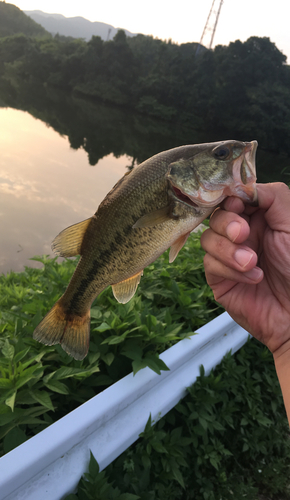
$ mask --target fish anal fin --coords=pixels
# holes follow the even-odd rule
[[[143,216],[137,220],[137,221],[133,226],[133,228],[151,227],[166,222],[172,218],[171,211],[171,207],[170,205],[157,210]]]
[[[182,248],[186,242],[190,233],[190,232],[187,233],[179,237],[171,246],[169,254],[169,263],[172,263],[175,259]]]
[[[79,316],[70,314],[66,314],[61,304],[61,298],[53,307],[43,319],[34,331],[33,336],[34,339],[46,345],[51,345],[60,344],[64,351],[76,359],[81,360],[87,355],[89,347],[90,327],[90,310],[83,316]]]
[[[52,249],[56,255],[63,257],[70,257],[75,256],[80,254],[83,238],[86,231],[91,220],[90,218],[83,221],[68,227],[58,234],[52,243]]]
[[[124,304],[128,302],[134,295],[140,282],[141,277],[143,274],[143,269],[141,272],[134,275],[127,279],[116,284],[112,285],[112,289],[114,296],[118,302]]]

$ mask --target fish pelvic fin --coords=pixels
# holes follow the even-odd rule
[[[171,246],[169,254],[169,263],[172,263],[175,259],[182,248],[186,242],[190,234],[190,232],[187,233],[179,237]]]
[[[52,243],[52,249],[56,255],[63,257],[70,257],[80,255],[82,242],[86,231],[92,218],[90,218],[83,221],[68,227],[59,233],[55,238]]]
[[[112,285],[112,289],[114,296],[118,302],[124,304],[128,302],[134,295],[140,282],[141,277],[143,274],[143,269],[141,272],[134,275],[128,279],[120,282],[116,284]]]
[[[89,347],[90,327],[90,309],[85,316],[79,316],[66,313],[61,303],[61,298],[47,314],[36,328],[33,334],[34,339],[46,345],[60,344],[66,353],[70,355],[77,360],[81,360],[87,355]]]

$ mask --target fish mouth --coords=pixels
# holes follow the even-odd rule
[[[254,206],[258,206],[258,197],[256,183],[256,173],[255,158],[258,144],[256,140],[246,143],[244,154],[241,162],[237,160],[233,167],[233,177],[236,184],[233,195],[240,197],[243,201],[249,205]]]
[[[174,197],[179,201],[191,207],[198,208],[214,207],[218,205],[225,197],[224,193],[224,189],[215,190],[211,190],[205,189],[200,185],[198,192],[193,196],[185,193],[179,188],[178,188],[171,183],[171,186]]]
[[[181,202],[186,204],[192,207],[198,207],[197,203],[193,202],[188,195],[183,192],[178,188],[172,184],[171,183],[171,187],[175,197]]]

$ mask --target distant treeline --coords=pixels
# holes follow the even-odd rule
[[[103,42],[100,37],[94,37],[87,43],[82,40],[71,40],[60,36],[44,39],[28,37],[20,34],[0,39],[0,77],[16,88],[24,82],[51,85],[89,97],[128,108],[167,121],[186,124],[191,128],[207,131],[218,130],[229,138],[247,140],[258,139],[261,148],[290,154],[290,66],[286,65],[286,58],[268,38],[251,37],[244,43],[237,41],[227,46],[217,46],[213,51],[203,50],[196,57],[196,43],[180,45],[141,35],[129,38],[120,30],[112,41]]]

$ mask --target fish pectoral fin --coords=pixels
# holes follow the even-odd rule
[[[190,233],[190,232],[187,233],[179,237],[171,246],[169,254],[169,263],[172,263],[175,259],[182,248],[186,242]]]
[[[166,222],[172,218],[171,211],[172,213],[172,208],[170,205],[157,210],[143,216],[137,220],[137,222],[133,225],[133,229],[137,228],[150,227]]]
[[[81,247],[84,235],[91,220],[90,218],[83,221],[68,227],[58,234],[52,243],[52,249],[56,255],[63,257],[70,257],[75,256],[80,254]]]
[[[134,275],[127,279],[116,284],[112,285],[112,289],[114,296],[118,302],[124,304],[128,302],[134,295],[140,282],[141,277],[143,274],[143,269],[141,272]]]

